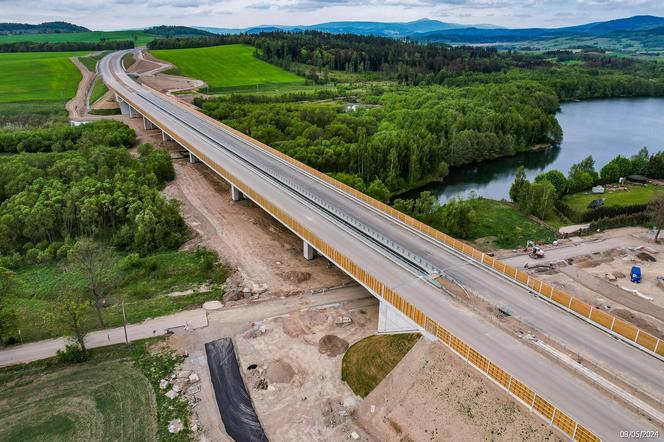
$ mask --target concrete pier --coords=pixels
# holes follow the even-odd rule
[[[238,201],[243,198],[243,196],[241,192],[238,188],[233,185],[231,185],[231,197],[232,201]]]
[[[308,242],[304,241],[303,242],[303,254],[305,259],[308,260],[313,260],[315,256],[315,250]]]

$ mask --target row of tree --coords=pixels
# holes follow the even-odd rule
[[[60,52],[83,51],[95,51],[116,50],[129,49],[134,48],[134,41],[128,40],[102,40],[95,42],[39,42],[29,41],[0,43],[0,53],[33,52]]]
[[[450,89],[436,86],[426,87],[396,87],[382,94],[365,96],[362,101],[367,105],[354,108],[344,103],[248,103],[244,100],[223,99],[200,101],[204,112],[323,172],[338,174],[342,181],[357,183],[363,189],[372,185],[379,194],[384,184],[392,193],[444,178],[449,168],[514,154],[540,144],[556,144],[561,138],[561,130],[555,118],[558,102],[553,91],[534,82],[523,81],[502,84]]]

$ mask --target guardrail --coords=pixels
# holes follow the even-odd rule
[[[657,337],[615,316],[594,307],[581,300],[570,295],[499,260],[493,258],[465,243],[435,229],[359,191],[247,135],[210,117],[202,112],[197,112],[203,117],[238,137],[242,138],[252,144],[335,187],[340,190],[349,194],[369,205],[395,218],[403,223],[475,260],[479,264],[489,267],[516,282],[526,286],[534,292],[566,310],[584,319],[622,339],[647,351],[660,359],[664,358],[664,340]],[[167,97],[177,104],[182,105],[175,98]]]
[[[176,134],[169,134],[172,138],[195,154],[197,158],[239,189],[247,197],[285,225],[303,239],[307,241],[320,253],[338,265],[341,269],[385,301],[392,305],[422,328],[433,335],[472,366],[493,381],[510,395],[574,440],[585,442],[597,442],[602,440],[589,429],[564,412],[559,408],[466,343],[404,299],[368,272],[304,227],[295,219],[271,203],[240,180]],[[131,105],[137,109],[154,124],[158,124],[155,118],[130,100],[122,97]]]

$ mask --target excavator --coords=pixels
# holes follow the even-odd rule
[[[540,259],[544,257],[544,251],[531,240],[530,239],[527,243],[526,247],[524,250],[525,252],[529,252],[529,256],[534,259]]]

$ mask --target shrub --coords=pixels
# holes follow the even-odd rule
[[[641,213],[625,214],[610,218],[602,218],[591,223],[589,230],[591,231],[630,226],[638,226],[646,224],[649,220],[648,215],[644,212]]]
[[[584,212],[581,219],[582,222],[589,222],[605,218],[611,218],[622,215],[628,215],[646,212],[647,204],[634,204],[636,205],[620,206],[603,206]]]
[[[118,265],[120,269],[125,270],[138,268],[142,266],[142,262],[139,253],[130,253],[119,261]]]
[[[71,343],[66,346],[64,350],[58,350],[56,354],[58,361],[62,363],[67,364],[81,363],[87,361],[89,357],[89,353],[85,350],[80,347],[77,343]]]

